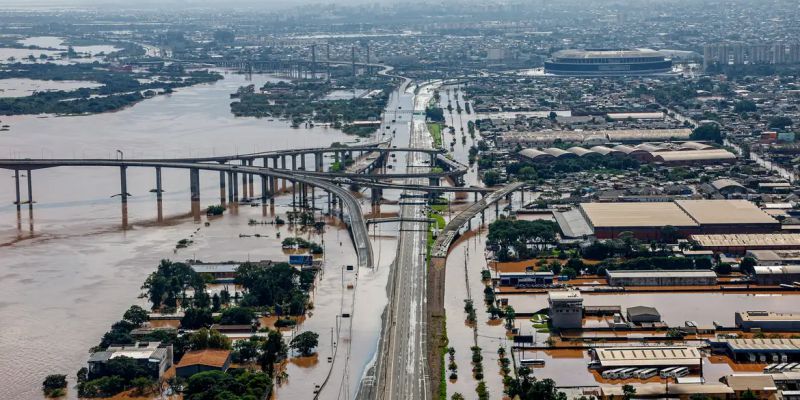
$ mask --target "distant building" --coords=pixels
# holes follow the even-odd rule
[[[800,250],[800,234],[782,233],[750,234],[734,234],[700,234],[692,235],[691,239],[705,249],[728,253],[743,254],[747,251],[753,249],[786,250]]]
[[[499,282],[500,286],[529,287],[548,285],[553,284],[554,278],[554,274],[549,271],[541,271],[539,272],[504,273],[499,273]]]
[[[88,363],[88,373],[90,379],[104,375],[107,363],[111,360],[122,357],[126,357],[134,360],[140,365],[146,368],[151,374],[151,378],[159,378],[173,365],[173,349],[172,345],[163,345],[158,342],[137,342],[130,345],[114,345],[110,346],[105,350],[92,353],[89,358]]]
[[[180,377],[187,378],[198,373],[208,371],[227,371],[231,362],[231,352],[227,350],[206,349],[206,350],[193,351],[187,352],[176,366],[176,375]]]
[[[720,338],[710,340],[709,343],[714,350],[727,352],[734,360],[749,362],[772,363],[796,362],[800,361],[800,339],[770,339],[766,338],[760,339],[735,339]]]
[[[720,400],[726,400],[734,398],[734,390],[724,384],[718,383],[692,383],[670,384],[655,382],[647,383],[632,383],[631,385],[635,391],[634,398],[641,399],[670,399],[689,400],[697,398]],[[603,400],[616,400],[623,399],[626,395],[623,390],[623,386],[619,384],[600,384],[601,394],[599,398]]]
[[[241,264],[237,263],[210,263],[208,264],[205,263],[201,264],[192,264],[191,266],[194,271],[200,274],[210,275],[213,279],[214,283],[220,283],[233,282],[237,276],[236,271]]]
[[[630,307],[626,310],[627,318],[628,322],[637,323],[650,323],[661,322],[661,316],[657,309],[653,307],[643,306],[633,306],[635,307]]]
[[[735,312],[735,322],[738,327],[743,330],[748,331],[755,329],[762,331],[795,332],[800,331],[800,314],[796,313],[781,313],[762,311]]]
[[[783,266],[758,266],[754,267],[755,279],[758,284],[765,285],[770,285],[791,284],[795,282],[800,282],[800,265],[785,265]]]
[[[739,373],[722,377],[721,381],[727,384],[734,392],[737,398],[741,398],[748,391],[755,395],[757,399],[766,400],[777,398],[778,389],[771,375],[760,373],[751,373],[743,374]]]
[[[800,251],[782,250],[748,250],[745,255],[756,260],[757,265],[764,266],[793,265],[800,265]]]
[[[614,76],[647,75],[667,73],[672,71],[672,61],[668,59],[661,53],[648,49],[590,49],[584,50],[570,49],[558,51],[552,54],[551,58],[545,62],[545,72],[550,74],[576,76]]]
[[[591,353],[594,359],[603,369],[629,367],[639,368],[652,367],[688,367],[691,369],[700,368],[701,362],[701,352],[695,347],[671,346],[656,347],[658,346],[634,346],[630,347],[624,346],[616,347],[602,347],[594,348]]]
[[[706,286],[715,285],[717,281],[717,276],[713,271],[709,270],[607,270],[606,273],[609,286]]]
[[[551,291],[549,294],[549,313],[552,326],[558,329],[576,329],[582,327],[583,307],[583,299],[579,291]]]

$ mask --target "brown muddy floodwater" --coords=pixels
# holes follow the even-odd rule
[[[164,224],[155,224],[156,212],[155,195],[149,192],[154,186],[155,172],[149,169],[128,168],[128,212],[131,229],[122,232],[120,200],[109,197],[119,192],[119,171],[112,168],[59,168],[32,172],[34,204],[32,220],[25,205],[19,219],[15,208],[13,180],[9,171],[0,172],[0,254],[0,399],[41,399],[41,382],[48,373],[64,373],[71,379],[88,358],[88,350],[132,303],[136,303],[140,285],[162,257],[177,260],[196,258],[208,261],[284,259],[271,225],[247,226],[248,218],[261,219],[262,208],[240,206],[237,213],[228,213],[205,227],[184,217],[190,211],[188,172],[164,170],[164,215],[173,218]],[[240,75],[228,74],[218,83],[182,89],[169,96],[160,96],[115,113],[74,117],[13,116],[1,118],[12,130],[0,133],[0,158],[61,158],[84,157],[113,158],[118,148],[126,158],[147,157],[182,157],[306,147],[354,140],[338,131],[324,128],[291,129],[285,121],[233,117],[229,111],[229,95],[241,85],[253,83],[258,86],[273,78],[255,75],[250,82]],[[341,266],[356,259],[346,230],[328,228],[325,235],[328,270],[322,276],[315,295],[315,314],[300,328],[319,331],[322,360],[312,369],[289,363],[290,383],[279,390],[279,397],[299,383],[299,393],[310,393],[306,379],[318,381],[319,372],[326,369],[332,317],[324,307],[341,291],[336,271]],[[382,306],[385,302],[385,277],[388,267],[361,273],[364,312],[354,311],[359,324],[352,337],[358,341],[350,357],[351,375],[343,386],[354,387],[363,367],[374,355]],[[218,174],[201,173],[201,202],[203,206],[218,203]],[[390,236],[375,243],[375,255],[383,254],[380,265],[387,265],[395,243]],[[174,253],[175,243],[182,238],[194,239],[194,245]],[[277,213],[286,212],[287,196],[278,199]],[[268,237],[239,237],[239,233],[259,233]]]

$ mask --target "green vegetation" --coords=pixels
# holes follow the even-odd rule
[[[265,83],[260,92],[240,88],[236,95],[239,100],[231,103],[231,112],[237,116],[285,118],[292,121],[292,127],[298,127],[303,123],[327,123],[346,133],[362,136],[368,136],[379,128],[379,124],[369,125],[353,125],[353,121],[378,121],[387,103],[390,94],[393,88],[390,82],[379,77],[370,77],[371,81],[361,82],[369,89],[379,89],[379,94],[369,97],[335,100],[324,100],[324,96],[335,89],[331,82],[297,80],[290,82]]]
[[[443,143],[442,134],[442,125],[439,123],[428,123],[427,126],[430,133],[433,139],[435,148],[441,148]]]
[[[187,383],[183,398],[187,400],[248,399],[259,399],[268,398],[272,390],[272,379],[265,373],[242,370],[231,370],[230,372],[214,371],[201,372],[190,377]]]
[[[244,263],[238,268],[236,282],[244,287],[245,293],[241,302],[241,306],[256,307],[265,307],[275,310],[275,314],[302,315],[305,311],[309,300],[308,291],[315,280],[315,272],[310,270],[299,271],[286,263],[281,263],[270,266],[264,266],[256,264]]]
[[[515,379],[510,379],[506,388],[506,394],[512,398],[518,398],[521,400],[567,400],[566,394],[558,391],[553,380],[549,379],[538,380],[534,378],[529,377],[531,370],[525,366],[518,369],[518,377]]]
[[[544,164],[513,163],[506,165],[506,172],[511,176],[516,176],[519,180],[532,181],[543,179],[552,179],[564,174],[584,171],[605,172],[617,172],[627,170],[636,170],[640,168],[640,163],[634,159],[618,157],[590,157],[586,158],[567,159],[557,160]]]
[[[223,214],[226,208],[220,205],[212,205],[207,207],[206,214],[209,216],[218,216]]]
[[[282,248],[291,248],[308,249],[311,254],[323,254],[323,249],[320,245],[315,242],[311,242],[301,238],[297,237],[291,237],[285,238],[282,242]]]
[[[115,111],[134,104],[148,97],[161,93],[169,93],[178,88],[216,81],[223,78],[218,73],[206,71],[186,71],[178,65],[153,67],[146,71],[134,73],[114,70],[110,65],[96,62],[64,65],[48,63],[42,64],[11,64],[0,72],[0,79],[17,78],[24,78],[42,80],[71,80],[97,82],[103,85],[96,88],[85,88],[69,91],[42,91],[29,96],[19,97],[0,98],[0,115],[42,114],[90,114]]]
[[[65,391],[67,384],[66,375],[54,374],[46,377],[42,384],[42,388],[43,392],[46,397],[54,398],[63,396],[67,393]]]
[[[464,309],[465,313],[467,313],[467,322],[470,324],[474,324],[477,322],[477,318],[475,309],[473,303],[473,301],[469,299],[464,300],[465,304]]]
[[[493,248],[499,261],[521,260],[531,258],[556,241],[557,225],[554,221],[538,220],[530,221],[501,218],[491,223],[489,227],[489,233],[487,237],[487,246]]]
[[[723,136],[721,132],[720,127],[716,124],[706,124],[698,127],[693,130],[690,136],[691,140],[699,140],[712,141],[721,144],[723,140]]]
[[[318,346],[318,342],[319,336],[316,332],[306,331],[294,337],[291,342],[290,345],[291,348],[299,352],[302,356],[307,357],[314,354],[314,349]]]
[[[427,119],[433,122],[445,122],[444,115],[444,111],[442,108],[434,106],[428,106],[426,109],[426,119]]]
[[[445,228],[446,224],[445,220],[443,216],[435,212],[431,212],[428,214],[428,218],[434,219],[436,220],[435,225],[437,229],[441,230]]]

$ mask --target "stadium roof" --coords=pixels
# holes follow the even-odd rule
[[[580,206],[594,228],[611,227],[647,227],[671,225],[677,227],[695,227],[700,225],[674,203],[670,202],[636,203],[582,203]]]
[[[615,58],[638,57],[664,57],[664,54],[651,49],[641,48],[637,49],[590,49],[586,50],[582,49],[569,49],[558,51],[552,54],[552,58],[556,59],[561,58],[580,58],[584,59],[603,58]]]
[[[778,222],[760,209],[754,204],[746,200],[676,200],[675,203],[696,221],[700,224],[704,225],[717,224],[777,224]]]

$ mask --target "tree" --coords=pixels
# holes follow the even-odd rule
[[[149,316],[146,310],[141,307],[137,305],[133,305],[123,314],[123,319],[137,326],[141,326],[143,323],[149,320]]]
[[[672,243],[676,241],[678,237],[678,229],[671,225],[666,225],[660,228],[660,236],[662,241],[666,243]]]
[[[777,116],[769,119],[768,126],[771,129],[778,129],[783,130],[787,127],[792,125],[793,123],[792,119],[788,117],[784,116]]]
[[[220,319],[220,323],[224,325],[248,325],[252,324],[255,318],[255,314],[251,309],[243,307],[232,307],[223,311]]]
[[[700,258],[699,258],[694,261],[694,265],[696,269],[711,269],[712,267],[712,262],[709,258],[704,257]]]
[[[749,274],[753,274],[755,272],[754,268],[757,264],[756,260],[754,258],[750,257],[744,257],[740,262],[740,267],[742,271]]]
[[[465,400],[464,396],[458,392],[454,393],[453,393],[452,397],[451,395],[451,400]]]
[[[311,355],[315,352],[313,351],[318,345],[318,340],[319,336],[317,333],[310,331],[306,331],[294,337],[290,343],[290,347],[295,350],[301,353],[302,356],[306,357]]]
[[[734,112],[741,114],[748,112],[756,112],[757,108],[756,103],[751,100],[743,100],[737,101],[734,105]]]
[[[64,395],[64,390],[67,386],[66,375],[57,374],[53,374],[46,377],[42,384],[42,390],[46,397],[59,397]]]
[[[622,386],[623,394],[623,396],[625,400],[629,400],[636,394],[636,390],[632,385],[628,384]]]
[[[274,365],[287,357],[287,347],[280,332],[272,330],[268,333],[267,340],[263,342],[261,349],[261,356],[259,360],[262,368],[269,376],[273,376],[275,370]]]
[[[213,321],[210,309],[201,309],[192,307],[186,310],[182,319],[181,320],[181,327],[188,329],[197,329],[210,326]]]
[[[739,397],[743,400],[757,400],[758,398],[753,392],[752,390],[748,389]]]
[[[574,279],[577,275],[577,273],[575,269],[568,267],[566,267],[562,269],[561,274],[563,276],[567,276],[570,280]]]
[[[483,182],[484,182],[486,186],[493,186],[498,184],[499,182],[500,177],[498,172],[491,170],[484,172],[483,177]]]
[[[717,124],[704,124],[694,129],[689,137],[693,140],[698,140],[713,141],[717,143],[721,144],[723,137],[720,128]]]
[[[221,306],[221,300],[219,294],[215,293],[214,293],[212,297],[212,312],[217,312],[220,310]]]
[[[142,376],[143,377],[138,377],[133,379],[130,384],[134,389],[136,394],[139,396],[144,396],[152,389],[155,384],[154,380],[150,378]]]
[[[260,349],[265,339],[258,336],[252,336],[247,340],[239,340],[234,345],[234,349],[232,356],[233,361],[239,363],[248,363],[256,360],[260,354]]]
[[[727,263],[718,263],[714,270],[715,270],[716,273],[723,275],[728,275],[732,272],[732,268],[731,264]]]
[[[227,337],[216,330],[211,330],[204,328],[202,328],[190,335],[188,340],[189,346],[192,350],[215,349],[222,349],[224,350],[231,349],[231,340]]]
[[[201,372],[190,377],[183,394],[185,400],[216,400],[263,399],[272,391],[272,379],[266,373],[243,370],[233,370],[228,372],[216,371]]]
[[[529,377],[531,371],[526,367],[521,367],[517,373],[522,379],[512,379],[508,382],[508,386],[505,392],[512,398],[516,398],[518,395],[520,400],[567,400],[566,394],[557,390],[555,383],[552,379],[545,379],[539,380]]]
[[[506,325],[505,323],[506,329],[510,330],[513,328],[515,319],[516,317],[515,311],[513,307],[509,305],[504,310]]]

